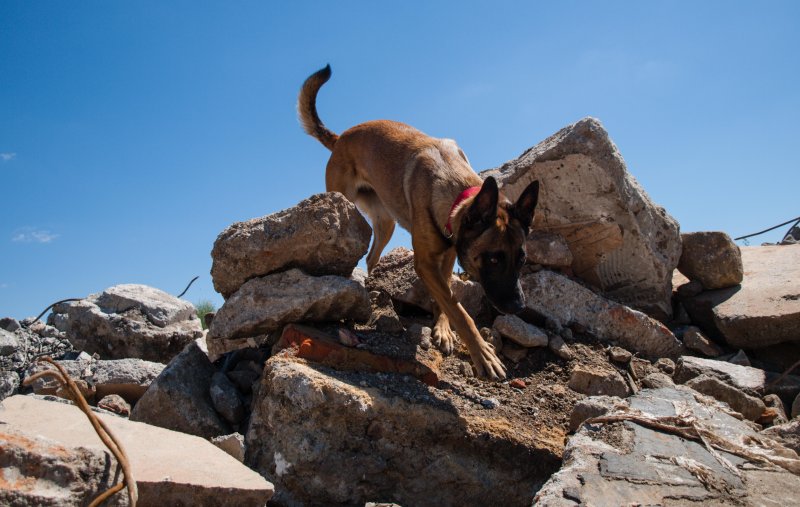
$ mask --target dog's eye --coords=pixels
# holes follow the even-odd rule
[[[490,263],[494,264],[498,264],[499,262],[499,258],[496,256],[491,256],[489,259]]]

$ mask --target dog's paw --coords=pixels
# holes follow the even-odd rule
[[[454,349],[456,337],[455,333],[451,328],[448,320],[439,318],[432,332],[432,340],[435,346],[445,355],[451,355]]]
[[[484,342],[474,353],[471,351],[471,358],[478,377],[490,380],[498,381],[506,378],[506,368],[495,352],[494,347],[490,344]]]

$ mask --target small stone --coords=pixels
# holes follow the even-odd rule
[[[244,462],[245,450],[244,436],[239,433],[231,433],[233,434],[219,436],[210,438],[210,442],[230,455],[240,462]]]
[[[708,357],[717,357],[723,354],[723,350],[716,344],[704,335],[700,329],[694,326],[688,326],[683,332],[683,342],[686,347],[692,350],[700,353]]]
[[[15,334],[4,329],[0,329],[0,356],[7,356],[12,354],[18,349],[20,345],[16,335]]]
[[[511,340],[524,347],[542,347],[547,346],[549,340],[547,334],[539,328],[526,322],[515,315],[501,315],[496,318],[492,327],[503,336]]]
[[[697,232],[681,234],[682,253],[676,268],[689,279],[699,281],[705,290],[720,289],[735,286],[743,281],[743,263],[740,249],[726,233],[714,231],[715,232]]]
[[[492,328],[485,328],[481,328],[479,332],[486,342],[492,345],[496,353],[500,353],[503,348],[503,341],[501,336],[499,332]]]
[[[611,360],[619,363],[626,364],[630,362],[632,358],[632,354],[627,350],[620,347],[614,347],[608,348],[608,354]]]
[[[500,402],[495,398],[486,398],[481,400],[481,405],[485,408],[490,410],[493,409],[497,408],[500,404]]]
[[[19,387],[20,381],[19,375],[14,371],[0,371],[0,401],[14,394]]]
[[[672,375],[675,371],[675,362],[668,358],[659,358],[653,365],[668,375]]]
[[[513,388],[519,389],[521,390],[526,388],[526,384],[524,380],[520,379],[514,379],[509,382],[509,386]]]
[[[567,345],[561,335],[555,334],[551,334],[549,337],[548,349],[562,359],[569,361],[574,358],[574,353],[568,344]]]
[[[11,317],[0,318],[0,329],[2,329],[9,332],[13,332],[21,328],[20,323],[15,319]]]
[[[660,372],[655,372],[649,374],[642,379],[642,386],[646,388],[657,389],[659,388],[672,387],[675,385],[673,380],[670,376]]]
[[[744,351],[740,349],[735,355],[728,360],[728,362],[734,364],[742,366],[751,366],[751,363],[748,357]]]
[[[361,343],[357,335],[351,330],[347,328],[339,328],[338,333],[339,342],[348,347],[355,347]]]
[[[417,343],[419,347],[425,350],[429,350],[432,345],[431,339],[432,335],[432,329],[426,326],[422,326],[418,324],[413,324],[408,327],[405,336],[413,343]]]
[[[519,363],[521,361],[526,357],[528,349],[515,344],[516,343],[506,343],[503,348],[501,352],[503,356],[515,363]]]
[[[569,388],[576,392],[592,396],[597,395],[608,395],[613,396],[626,397],[631,394],[629,385],[619,372],[614,369],[595,366],[578,365],[573,368],[568,385]]]
[[[98,407],[109,411],[125,417],[130,416],[131,407],[121,396],[114,394],[103,397],[97,404]]]

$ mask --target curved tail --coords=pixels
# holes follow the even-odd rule
[[[326,128],[318,116],[316,108],[316,99],[318,91],[329,79],[331,75],[331,69],[329,64],[326,67],[318,71],[307,78],[302,87],[298,98],[297,109],[300,122],[305,132],[318,140],[326,147],[332,151],[335,144],[338,139],[338,135]]]

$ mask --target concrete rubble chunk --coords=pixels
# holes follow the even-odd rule
[[[642,386],[645,388],[650,388],[654,389],[666,387],[671,387],[675,385],[673,379],[669,375],[659,372],[654,372],[649,374],[642,379]]]
[[[15,334],[4,329],[0,328],[0,355],[4,356],[14,354],[12,353],[16,352],[20,345],[18,338]]]
[[[215,241],[211,254],[213,260],[211,274],[215,289],[227,299],[248,280],[292,268],[298,268],[312,275],[338,275],[348,278],[358,262],[366,253],[371,234],[370,226],[355,206],[340,193],[333,192],[313,195],[292,207],[270,215],[233,224],[224,230]]]
[[[743,268],[740,250],[727,233],[714,231],[716,232],[695,232],[681,234],[682,244],[682,253],[677,268],[682,273],[690,280],[697,280],[702,284],[703,288],[708,290],[725,288],[738,285],[743,280]]]
[[[166,363],[192,341],[202,336],[202,327],[192,304],[154,288],[142,285],[125,284],[116,286],[78,301],[61,303],[53,307],[53,312],[48,318],[48,323],[64,333],[69,341],[75,348],[92,354],[96,353],[103,359],[139,358],[150,361]]]
[[[642,313],[598,295],[574,281],[562,275],[546,270],[541,270],[522,277],[521,283],[526,296],[526,304],[529,309],[565,327],[578,324],[602,341],[615,341],[628,350],[650,357],[678,357],[684,351],[684,347],[668,329],[658,321]]]
[[[548,345],[549,341],[547,333],[539,328],[526,322],[515,315],[501,315],[496,318],[492,327],[503,336],[524,347],[543,347]]]
[[[212,443],[230,455],[240,462],[244,462],[245,452],[244,436],[239,433],[232,433],[234,434],[220,436],[211,438],[211,443]]]
[[[727,403],[732,409],[738,412],[751,421],[757,421],[766,410],[766,406],[762,400],[754,396],[749,395],[712,375],[701,375],[687,381],[685,385],[703,394],[710,396],[719,401]]]
[[[274,492],[274,486],[224,452],[203,439],[109,415],[98,414],[119,439],[128,456],[138,488],[140,505],[226,505],[234,497],[237,505],[264,506]],[[29,443],[21,447],[21,452],[31,452],[37,448],[44,452],[39,456],[56,455],[59,459],[72,460],[79,477],[48,476],[33,479],[37,481],[47,480],[49,484],[36,484],[31,489],[33,494],[52,495],[51,481],[71,481],[57,492],[61,494],[69,493],[87,479],[107,484],[95,484],[93,491],[103,490],[121,476],[117,466],[82,412],[72,405],[51,402],[20,395],[4,400],[0,418],[4,431],[11,428],[18,435],[16,442],[22,443],[24,437]],[[60,496],[51,505],[61,505],[72,503],[68,497]],[[94,495],[86,494],[74,504],[87,503]],[[127,498],[124,490],[112,498]],[[31,471],[30,462],[26,462],[27,466],[19,466]],[[4,495],[5,488],[0,488],[0,495]]]
[[[616,396],[596,395],[579,401],[576,403],[570,416],[569,427],[572,432],[578,430],[585,420],[603,415],[613,410],[617,404],[621,403],[622,399]]]
[[[628,170],[620,153],[599,121],[593,118],[584,118],[560,131],[498,168],[481,172],[482,177],[495,176],[508,198],[514,201],[531,181],[540,180],[541,188],[533,229],[558,232],[558,228],[578,224],[595,224],[609,226],[610,230],[595,235],[597,239],[587,242],[588,255],[574,242],[569,244],[574,258],[587,260],[580,271],[573,269],[577,276],[597,287],[609,297],[658,318],[671,316],[671,276],[681,254],[681,244],[678,224],[664,209],[654,204]],[[616,228],[621,240],[618,246],[598,254],[592,247],[603,238],[614,238],[610,234]]]
[[[705,291],[696,296],[682,299],[682,303],[694,322],[710,336],[725,340],[731,347],[749,350],[762,348],[781,343],[800,343],[800,335],[797,331],[800,326],[800,244],[751,247],[742,247],[741,252],[744,269],[744,277],[740,285],[729,288]]]
[[[606,415],[632,418],[626,421],[603,423],[586,423],[566,444],[563,467],[535,494],[532,504],[546,506],[611,505],[783,505],[792,500],[794,492],[800,490],[800,460],[795,452],[755,431],[751,423],[732,417],[723,405],[682,386],[674,388],[649,389],[625,400]],[[695,421],[713,435],[710,445],[720,444],[710,450],[701,442],[650,426],[646,421],[675,423],[675,416],[678,420]],[[727,453],[724,448],[742,450],[736,454]]]
[[[701,330],[695,326],[688,326],[683,332],[681,337],[684,344],[689,349],[700,353],[709,357],[717,357],[723,354],[723,350],[716,344],[703,334]]]
[[[765,435],[778,441],[783,445],[793,450],[800,455],[800,419],[796,418],[782,424],[773,426],[762,431],[761,434]]]
[[[558,467],[564,431],[532,422],[528,425],[512,425],[503,417],[502,406],[494,409],[467,409],[450,397],[447,390],[433,390],[420,383],[398,382],[404,386],[400,391],[383,391],[392,378],[385,375],[360,373],[356,377],[277,355],[268,360],[246,438],[247,450],[246,463],[276,485],[275,503],[283,505],[361,505],[375,499],[405,505],[522,505],[529,502],[531,493]]]
[[[214,408],[209,394],[212,377],[216,371],[208,358],[203,338],[190,344],[168,364],[133,408],[130,419],[165,428],[207,438],[231,433],[231,428],[219,415]]]
[[[620,397],[625,397],[631,394],[629,385],[619,372],[610,367],[593,366],[591,367],[580,364],[574,367],[571,373],[568,385],[570,389],[579,393],[592,396],[601,395]]]
[[[115,394],[109,394],[98,400],[97,407],[98,407],[124,417],[128,417],[131,411],[131,407],[124,398]]]
[[[750,395],[759,397],[768,394],[777,394],[782,397],[788,397],[792,398],[800,392],[800,377],[789,375],[773,386],[772,384],[780,375],[756,368],[734,364],[727,362],[689,356],[679,358],[674,377],[675,383],[685,383],[691,379],[701,375],[708,375],[716,377],[730,385]]]

